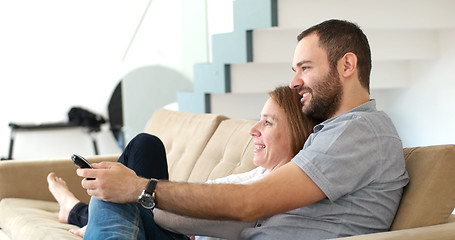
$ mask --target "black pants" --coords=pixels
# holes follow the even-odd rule
[[[155,136],[143,133],[141,133],[131,140],[118,160],[121,163],[136,172],[137,175],[145,178],[168,179],[168,169],[165,149],[163,144],[159,138]],[[70,212],[68,218],[68,223],[81,227],[87,225],[88,219],[88,205],[84,203],[80,202],[73,207],[73,208]]]

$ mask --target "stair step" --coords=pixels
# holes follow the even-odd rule
[[[272,90],[276,87],[282,85],[288,85],[290,80],[294,76],[294,72],[291,69],[291,65],[287,63],[247,63],[243,64],[231,64],[231,93],[264,93]]]
[[[288,85],[294,74],[289,63],[246,63],[242,64],[232,64],[230,68],[231,76],[231,93],[265,93],[272,90],[278,86],[284,85]],[[396,61],[373,61],[373,67],[371,75],[370,89],[374,89],[395,88],[408,87],[411,81],[411,76],[410,61],[402,60],[398,60]]]
[[[213,113],[222,114],[230,118],[237,119],[251,119],[256,120],[260,118],[260,114],[263,106],[268,97],[267,93],[228,93],[224,94],[210,94],[210,104],[211,108],[210,112]]]
[[[433,30],[399,29],[365,29],[364,31],[369,40],[372,53],[373,60],[409,60],[432,59],[437,58],[439,54],[439,30]],[[253,58],[253,62],[291,62],[297,42],[296,36],[301,32],[297,29],[271,28],[255,29],[252,34]]]
[[[212,35],[212,62],[217,63],[239,63],[244,62],[251,61],[250,50],[249,51],[251,41],[249,35],[252,33],[249,31],[239,31],[235,32]]]
[[[391,28],[402,29],[406,28],[415,29],[438,29],[455,28],[455,14],[452,13],[455,8],[455,1],[449,0],[402,0],[398,1],[394,0],[369,1],[359,0],[346,0],[342,1],[324,0],[315,1],[305,0],[278,0],[278,26],[286,28],[295,28],[304,29],[325,20],[334,18],[345,19],[358,23],[362,29],[371,28]]]
[[[403,60],[399,60],[395,61],[374,61],[370,77],[370,89],[386,89],[401,88],[410,87],[412,80],[411,61]]]
[[[238,0],[234,2],[234,32],[213,36],[212,55],[212,63],[195,65],[195,83],[194,92],[179,93],[179,106],[185,106],[180,110],[220,113],[232,118],[257,119],[267,97],[266,93],[281,85],[287,85],[292,77],[291,62],[297,41],[296,37],[302,30],[330,18],[346,19],[358,23],[369,39],[372,51],[373,65],[371,77],[371,90],[409,87],[412,82],[412,68],[415,60],[437,60],[439,56],[440,35],[447,29],[455,29],[455,16],[452,12],[455,7],[455,1],[449,0],[409,0],[398,1],[394,0],[371,1],[357,0],[334,1],[330,0],[310,1],[306,0]]]

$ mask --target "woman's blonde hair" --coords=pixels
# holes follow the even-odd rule
[[[303,114],[302,110],[301,97],[298,93],[298,89],[292,89],[287,86],[281,86],[276,88],[272,91],[268,93],[271,99],[272,99],[284,110],[286,118],[287,123],[287,127],[286,127],[289,138],[290,148],[291,154],[294,156],[302,149],[304,144],[308,137],[312,132],[314,127],[317,123],[315,120]]]

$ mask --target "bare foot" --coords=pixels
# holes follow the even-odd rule
[[[69,189],[66,184],[64,180],[56,176],[55,173],[52,172],[47,175],[48,186],[50,191],[59,204],[60,208],[59,213],[59,221],[63,223],[68,223],[68,215],[71,210],[76,204],[80,202]]]
[[[84,227],[77,229],[71,229],[68,231],[75,235],[82,237],[84,236],[85,232],[87,226],[84,226]]]

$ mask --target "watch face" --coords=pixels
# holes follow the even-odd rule
[[[139,199],[139,202],[144,208],[149,209],[153,209],[155,206],[155,202],[153,200],[152,196],[149,194],[145,193],[141,195]]]

